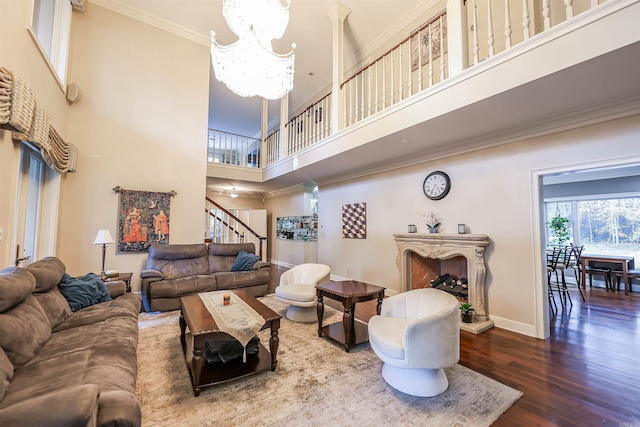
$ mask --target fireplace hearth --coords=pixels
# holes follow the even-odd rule
[[[486,268],[484,256],[485,249],[490,243],[488,236],[483,234],[411,233],[393,234],[399,250],[395,259],[399,270],[401,291],[406,291],[417,288],[430,287],[430,281],[443,274],[449,274],[457,278],[466,277],[468,282],[468,301],[475,310],[473,323],[461,323],[461,329],[478,334],[494,326],[494,322],[489,319],[485,304],[486,292],[485,288]]]

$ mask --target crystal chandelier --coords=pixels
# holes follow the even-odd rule
[[[272,40],[281,38],[288,24],[290,0],[283,6],[279,0],[223,0],[223,15],[228,26],[240,39],[229,46],[220,46],[215,39],[215,32],[211,31],[211,57],[216,79],[224,84],[233,92],[244,97],[259,96],[272,100],[281,98],[293,88],[295,45],[293,43],[291,52],[285,55],[276,54],[272,50]]]

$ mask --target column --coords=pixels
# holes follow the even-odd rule
[[[343,38],[344,40],[344,22],[351,10],[339,2],[336,2],[335,6],[326,15],[332,20],[333,38],[333,64],[332,73],[333,77],[331,103],[331,134],[337,133],[343,126],[344,107],[342,91],[340,89],[340,85],[344,77]]]
[[[448,56],[449,78],[461,72],[468,67],[468,29],[465,5],[463,0],[448,0],[446,9],[447,19],[447,38]]]

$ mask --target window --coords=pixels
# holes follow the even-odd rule
[[[630,255],[640,260],[640,197],[627,197],[623,198],[607,198],[587,200],[578,199],[570,200],[562,200],[545,202],[545,223],[549,222],[557,213],[569,219],[569,233],[571,237],[571,242],[576,245],[584,245],[584,252],[589,253],[615,255]],[[547,224],[547,242],[552,242],[553,238]]]
[[[48,63],[63,86],[65,85],[71,14],[71,5],[69,0],[33,0],[33,12],[31,26],[31,33],[37,41],[42,52],[47,59]]]

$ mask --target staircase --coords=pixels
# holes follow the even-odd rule
[[[255,216],[249,215],[250,211],[243,211],[244,215],[242,215],[238,212],[234,213],[226,209],[216,202],[207,196],[205,210],[206,215],[205,230],[205,242],[226,243],[254,243],[255,245],[257,254],[261,260],[266,260],[267,256],[266,251],[266,237],[259,234],[247,224]],[[264,214],[265,222],[263,227],[266,235],[266,214]],[[246,216],[242,220],[239,216]]]

